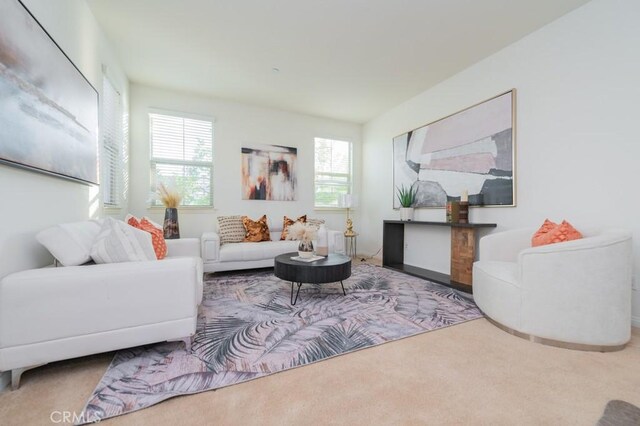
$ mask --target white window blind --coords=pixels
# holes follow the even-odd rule
[[[152,112],[148,115],[150,123],[152,192],[156,194],[158,185],[163,182],[167,187],[176,189],[182,196],[181,206],[213,206],[213,124],[211,120],[196,119],[173,115]],[[154,199],[152,205],[162,205],[159,201]]]
[[[103,79],[102,110],[102,148],[101,171],[102,178],[101,187],[103,203],[107,207],[120,207],[123,198],[124,184],[124,159],[126,155],[124,144],[123,107],[120,93],[115,88],[109,79],[104,74]]]
[[[341,195],[351,193],[352,177],[352,144],[346,141],[334,140],[319,138],[315,138],[315,207],[321,207],[334,208],[339,207],[339,200]]]

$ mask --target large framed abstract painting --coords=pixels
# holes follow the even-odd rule
[[[293,201],[297,199],[297,148],[273,145],[257,145],[241,148],[242,164],[242,200],[260,200]]]
[[[90,184],[98,184],[97,136],[98,132],[98,93],[26,8],[18,0],[3,0],[0,4],[0,162]]]
[[[466,190],[471,206],[515,206],[515,89],[424,126],[393,138],[393,170],[394,188],[402,186],[415,188],[417,195],[414,207],[444,207],[447,201],[457,201]],[[398,200],[394,196],[394,208],[400,208]]]

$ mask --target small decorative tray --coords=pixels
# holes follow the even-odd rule
[[[308,262],[307,263],[316,261],[321,259],[325,259],[326,258],[322,256],[318,256],[314,255],[314,256],[307,258],[303,258],[299,256],[292,256],[291,259],[292,260],[304,262]]]

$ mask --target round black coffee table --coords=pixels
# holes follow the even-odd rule
[[[298,252],[292,252],[278,255],[274,261],[274,275],[279,278],[291,282],[291,305],[296,304],[300,289],[303,283],[318,284],[336,282],[340,281],[344,296],[346,293],[342,281],[350,277],[351,273],[351,258],[340,254],[332,253],[328,255],[328,257],[311,262],[296,261],[290,258],[298,256]],[[294,300],[294,283],[298,285]]]

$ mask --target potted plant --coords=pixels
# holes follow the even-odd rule
[[[413,206],[416,200],[417,193],[417,189],[412,186],[407,188],[403,185],[400,187],[396,187],[397,191],[397,196],[401,206],[400,210],[401,216],[401,221],[411,221],[413,218],[413,213],[414,209]]]

